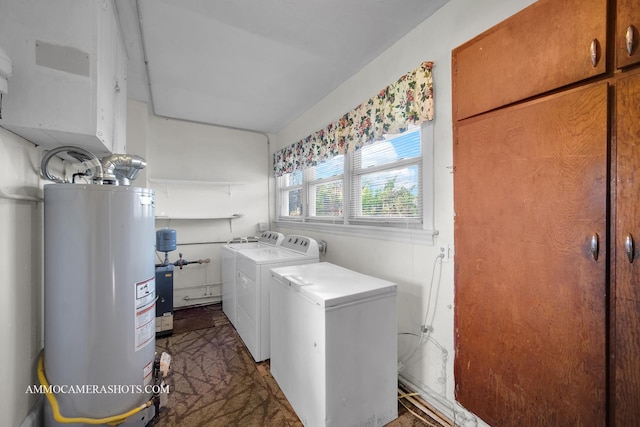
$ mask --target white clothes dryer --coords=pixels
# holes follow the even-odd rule
[[[397,418],[397,284],[359,273],[333,264],[323,263],[283,267],[272,270],[271,307],[271,373],[302,422],[306,427],[382,426]]]
[[[236,328],[236,254],[239,249],[247,249],[277,246],[281,244],[285,237],[282,233],[271,231],[266,231],[261,234],[256,242],[248,242],[228,243],[222,246],[221,251],[221,266],[222,288],[222,307],[223,311],[233,326]]]
[[[270,298],[271,268],[305,264],[319,262],[319,251],[317,242],[313,239],[305,236],[291,235],[285,237],[284,241],[278,246],[237,250],[236,267],[237,272],[236,279],[237,300],[236,309],[237,331],[256,362],[262,361],[270,358]]]

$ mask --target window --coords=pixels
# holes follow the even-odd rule
[[[432,190],[424,191],[432,186],[432,136],[424,131],[432,126],[425,123],[421,126],[414,126],[403,133],[390,135],[383,140],[367,145],[352,153],[336,156],[330,160],[304,170],[285,174],[277,178],[278,207],[277,220],[303,222],[308,225],[329,223],[350,226],[400,227],[404,229],[430,229],[432,218],[432,203],[424,200],[432,197]]]
[[[320,220],[330,218],[343,217],[344,213],[343,204],[343,197],[344,155],[339,155],[328,161],[314,167],[308,168],[306,172],[306,177],[308,190],[309,210],[308,217]]]
[[[278,178],[279,196],[280,207],[279,208],[279,216],[283,217],[298,218],[302,218],[302,208],[303,204],[302,193],[303,175],[302,171],[296,171],[283,175]]]
[[[351,155],[351,175],[350,222],[380,222],[391,223],[396,222],[419,224],[422,219],[422,163],[420,131],[418,127],[397,135],[366,146]]]

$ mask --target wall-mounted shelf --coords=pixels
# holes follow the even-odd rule
[[[174,220],[181,221],[195,221],[218,220],[228,220],[231,234],[233,232],[232,227],[232,220],[244,217],[244,214],[234,214],[229,216],[204,217],[179,216],[160,215],[155,217],[156,220],[165,220],[170,221]]]
[[[188,180],[174,179],[152,178],[148,178],[148,183],[157,183],[165,185],[165,191],[168,197],[169,195],[169,185],[193,185],[216,186],[220,186],[227,187],[229,196],[233,195],[232,194],[232,187],[245,184],[244,182],[220,181],[210,181]]]

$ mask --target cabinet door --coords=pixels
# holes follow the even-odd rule
[[[638,425],[640,417],[640,255],[640,181],[637,176],[640,165],[640,80],[640,74],[620,80],[617,85],[617,149],[616,219],[615,270],[616,283],[615,288],[615,406],[616,426],[625,426]],[[631,250],[632,260],[628,256],[626,248],[627,236],[635,241]]]
[[[14,63],[14,73],[11,79],[9,93],[3,99],[3,109],[0,125],[34,143],[50,148],[62,145],[72,145],[81,147],[100,155],[112,151],[114,138],[114,115],[120,113],[114,109],[116,74],[116,46],[114,41],[121,36],[115,13],[113,0],[57,0],[53,2],[45,0],[26,1],[16,0],[2,0],[0,4],[0,40]],[[126,87],[126,81],[119,81],[120,88]],[[126,117],[126,108],[121,117]]]
[[[606,390],[605,366],[607,229],[606,225],[607,185],[607,83],[601,83],[473,118],[457,124],[454,149],[455,262],[456,399],[491,425],[502,426],[555,426],[604,425]],[[599,252],[596,261],[590,251],[593,235],[599,236]]]
[[[620,68],[640,62],[640,3],[636,0],[617,0],[616,40],[615,42],[616,48],[616,66]],[[629,46],[627,46],[627,37],[629,37]]]
[[[605,72],[607,0],[564,0],[556,1],[542,0],[527,8],[453,51],[454,116],[459,120],[520,100],[600,74]],[[591,44],[595,41],[596,66],[591,63]]]

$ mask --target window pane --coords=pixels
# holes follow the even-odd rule
[[[295,189],[297,190],[284,191],[282,192],[285,203],[286,203],[287,211],[282,213],[285,216],[300,217],[302,214],[302,189]]]
[[[419,169],[417,165],[402,168],[363,175],[359,176],[360,200],[361,211],[356,216],[377,218],[377,217],[418,218],[421,214],[419,176]]]
[[[339,181],[331,181],[315,185],[310,188],[310,192],[315,194],[315,212],[310,214],[317,216],[343,216],[343,205],[342,180]]]
[[[282,175],[280,178],[281,182],[281,187],[286,187],[297,186],[302,185],[303,179],[303,175],[302,171],[295,171],[290,173]]]
[[[392,135],[381,141],[365,146],[359,150],[359,156],[361,156],[361,168],[366,168],[391,163],[403,159],[411,159],[421,156],[421,148],[419,127],[398,135]]]
[[[343,174],[344,168],[344,155],[339,155],[312,168],[311,179],[318,180],[328,178],[339,175]]]

